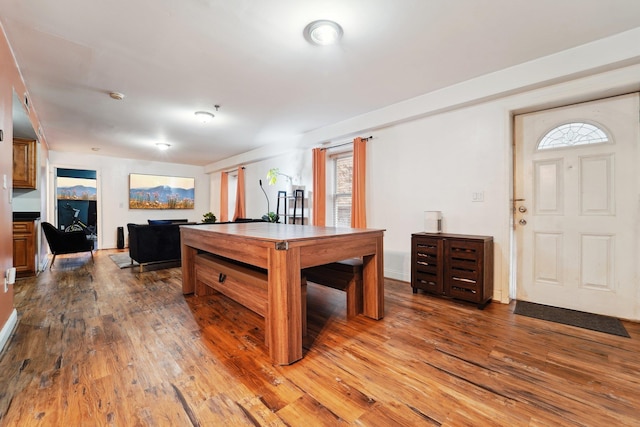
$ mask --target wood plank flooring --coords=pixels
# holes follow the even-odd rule
[[[184,297],[181,292],[181,272],[179,268],[140,272],[136,269],[119,269],[109,258],[111,251],[97,251],[94,265],[86,254],[58,257],[54,267],[36,278],[19,280],[15,286],[19,322],[15,334],[0,358],[0,425],[6,426],[342,426],[640,426],[640,324],[624,322],[632,338],[624,338],[514,315],[512,305],[490,304],[483,312],[468,304],[412,293],[408,283],[386,280],[386,316],[381,322],[360,316],[347,320],[345,293],[310,283],[308,287],[308,335],[302,360],[288,367],[270,364],[261,317],[222,296]]]

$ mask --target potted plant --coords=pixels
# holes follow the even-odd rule
[[[215,223],[217,219],[215,215],[212,212],[208,212],[203,215],[203,223]]]
[[[262,216],[262,220],[268,222],[275,223],[279,222],[279,215],[273,212],[269,212],[269,213]]]

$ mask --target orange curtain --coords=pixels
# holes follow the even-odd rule
[[[313,205],[313,225],[320,226],[326,226],[326,149],[314,148],[312,152],[313,158],[313,195],[312,199]]]
[[[365,183],[366,173],[366,140],[359,137],[354,139],[353,164],[352,199],[351,224],[351,228],[366,228],[366,187]]]
[[[228,222],[228,173],[223,171],[221,174],[221,179],[220,202],[220,222]]]
[[[238,167],[237,185],[236,198],[235,210],[234,214],[233,221],[237,220],[239,218],[246,218],[245,201],[245,194],[244,171],[244,167]]]

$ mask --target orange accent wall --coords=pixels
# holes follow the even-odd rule
[[[12,103],[13,103],[13,90],[22,98],[27,90],[3,29],[0,25],[0,83],[0,128],[3,132],[3,140],[0,144],[0,330],[4,327],[14,308],[13,287],[9,287],[9,293],[4,293],[4,274],[13,264],[13,228],[12,223],[13,217],[12,206],[9,200],[12,186],[13,130]],[[33,103],[31,102],[29,117],[34,129],[38,129],[39,125]],[[42,159],[49,155],[45,141],[40,136]],[[7,189],[3,188],[3,178],[6,174],[7,184]]]

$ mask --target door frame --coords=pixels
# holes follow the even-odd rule
[[[516,211],[518,199],[516,192],[516,175],[518,172],[517,165],[516,152],[517,148],[515,120],[516,116],[550,110],[557,108],[569,107],[578,105],[617,97],[630,94],[640,93],[638,89],[632,90],[623,90],[619,92],[602,94],[595,92],[582,97],[578,100],[571,100],[567,98],[548,103],[539,107],[523,108],[516,108],[508,110],[509,118],[509,134],[511,139],[510,144],[511,156],[509,190],[510,195],[509,206],[510,212],[509,219],[509,260],[508,301],[516,300],[518,271],[518,254],[519,250],[516,232]],[[640,287],[638,292],[640,295]]]
[[[100,168],[96,168],[69,164],[56,164],[50,163],[48,167],[48,187],[50,190],[47,196],[47,213],[45,221],[53,223],[57,220],[56,179],[57,169],[95,170],[96,174],[96,192],[97,196],[96,205],[96,224],[98,232],[97,234],[96,249],[99,249],[103,247],[103,230],[102,217],[101,172]]]

